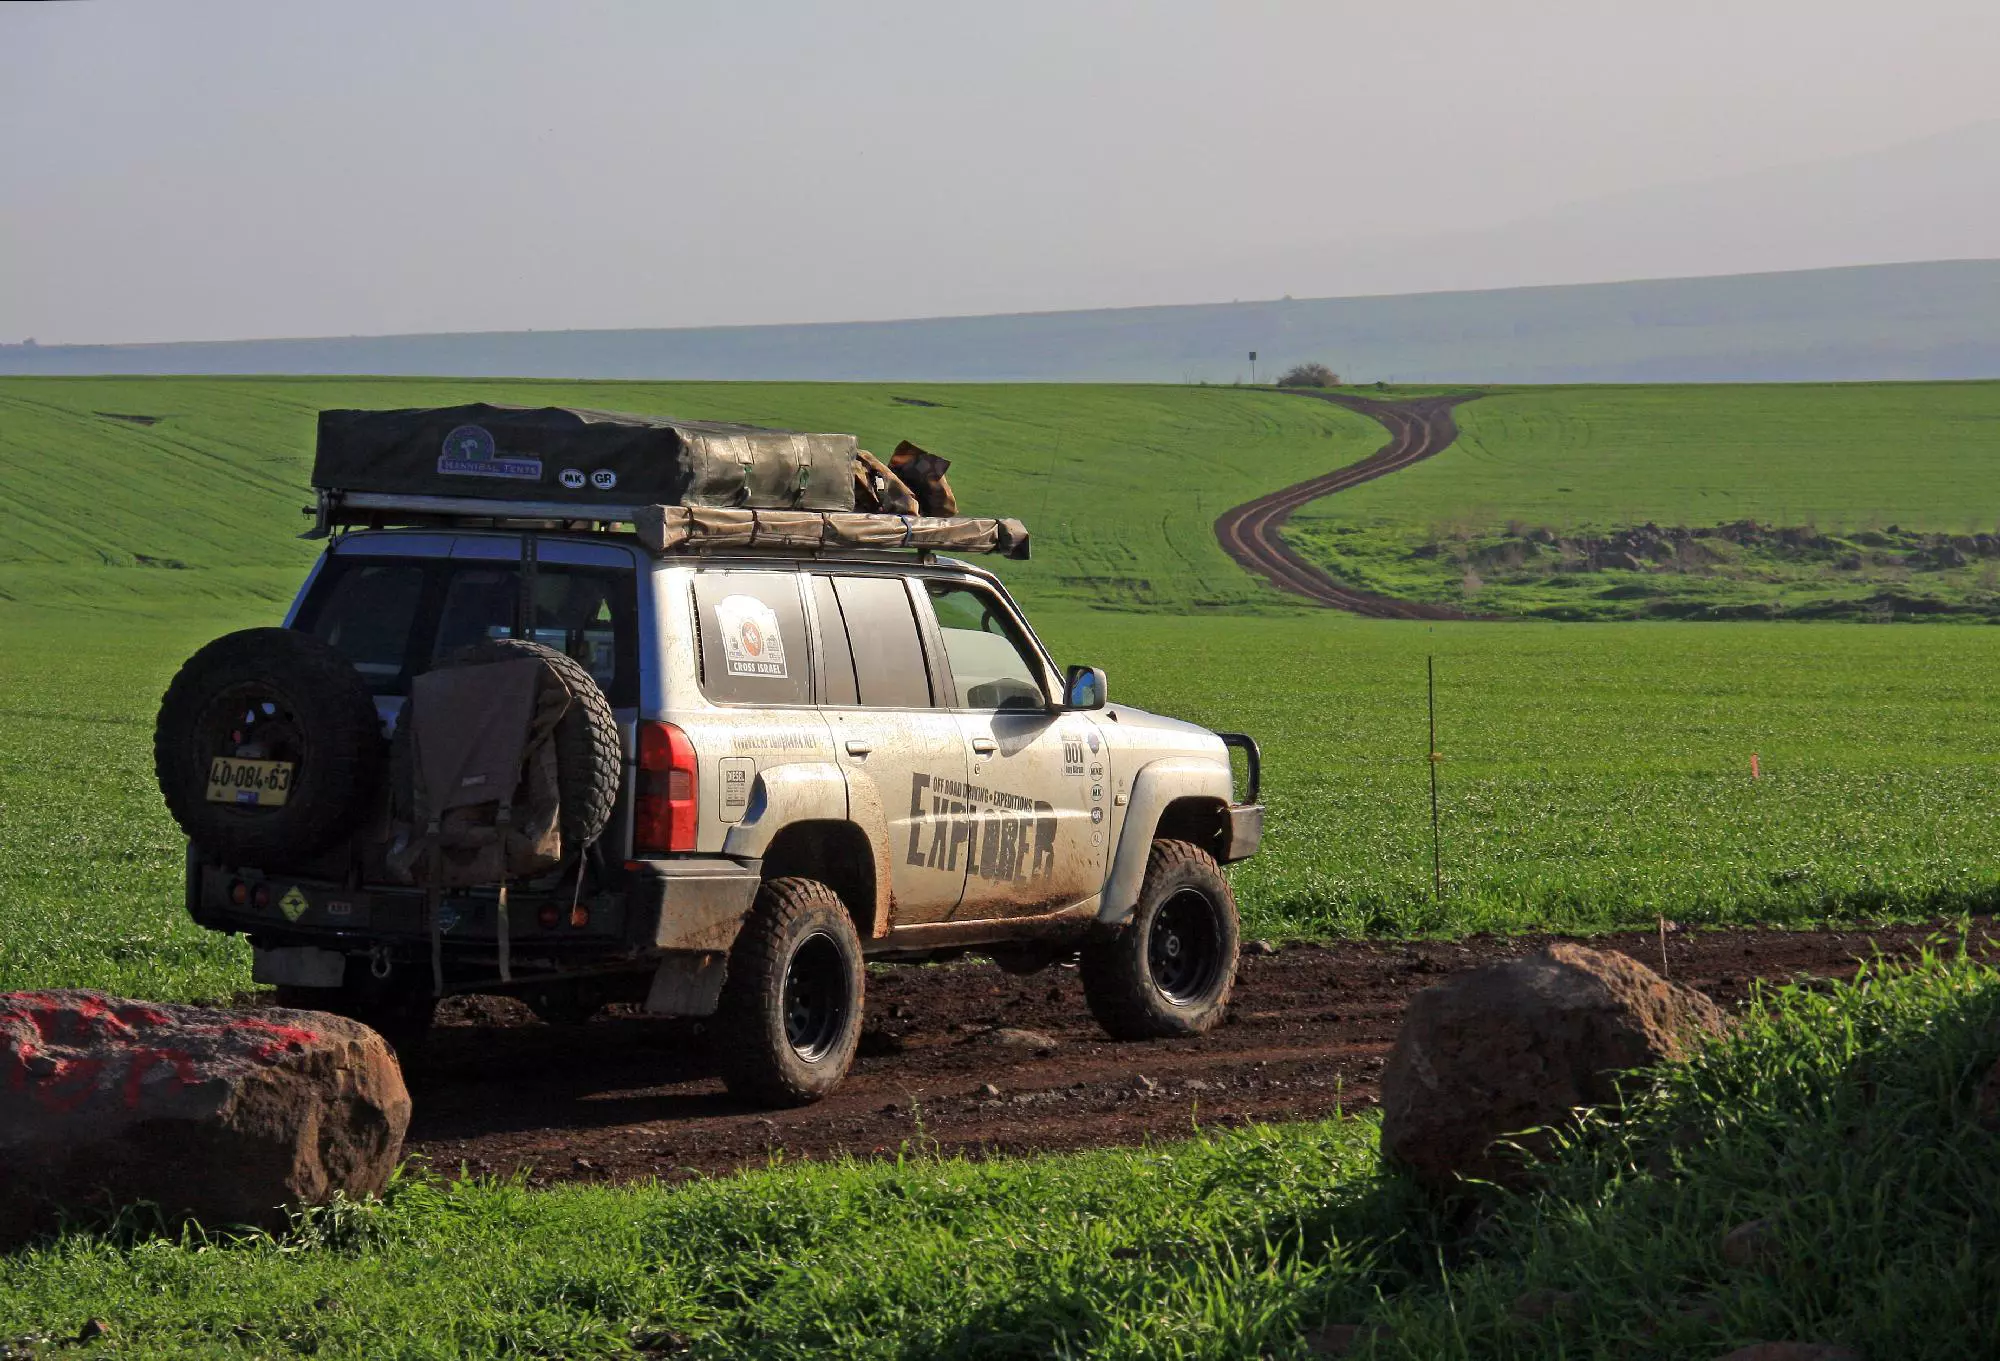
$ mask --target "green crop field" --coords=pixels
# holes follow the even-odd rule
[[[270,598],[285,597],[311,559],[312,547],[299,542],[317,410],[330,406],[423,406],[482,400],[506,404],[567,405],[856,433],[884,458],[905,438],[952,459],[951,483],[967,511],[1017,515],[1035,531],[1036,561],[1009,569],[1030,597],[1173,611],[1268,608],[1275,597],[1226,558],[1208,528],[1231,505],[1365,455],[1380,439],[1379,427],[1342,409],[1268,392],[1230,394],[1187,388],[1133,387],[474,382],[433,380],[0,379],[0,599],[113,603],[125,596],[138,609],[249,589]]]
[[[1338,576],[1385,593],[1459,604],[1473,610],[1575,619],[1638,617],[2000,617],[2000,383],[1501,388],[1458,408],[1459,442],[1430,461],[1309,506],[1287,527],[1287,538]],[[1677,555],[1579,572],[1580,541],[1630,526],[1709,528],[1745,521],[1808,532],[1787,543],[1708,539]],[[1535,544],[1536,530],[1566,542]]]
[[[181,658],[215,633],[277,619],[313,552],[295,540],[311,411],[321,406],[505,395],[862,428],[879,445],[905,430],[961,458],[964,500],[1014,510],[1046,489],[1046,463],[1027,469],[1014,492],[980,451],[1007,443],[1025,460],[1038,440],[1081,448],[1127,532],[1095,547],[1129,555],[1170,612],[1081,609],[1063,537],[1012,576],[1059,659],[1105,665],[1120,699],[1260,737],[1266,752],[1269,828],[1265,854],[1234,872],[1251,932],[1278,937],[1627,926],[1656,920],[1798,922],[1987,909],[2000,899],[2000,825],[1989,815],[2000,736],[1988,687],[2000,658],[2000,630],[1808,625],[1412,625],[1370,622],[1284,602],[1226,560],[1185,500],[1199,484],[1213,505],[1346,459],[1375,438],[1325,403],[1233,390],[748,388],[140,379],[1,383],[0,625],[0,987],[91,983],[156,997],[224,996],[247,985],[247,950],[187,924],[179,909],[180,844],[151,784],[149,736],[156,699]],[[1439,673],[1443,895],[1432,894],[1423,679],[1429,654]],[[1082,494],[1059,488],[1047,517],[1082,538]],[[1250,439],[1257,465],[1231,485],[1216,450]],[[1192,614],[1199,600],[1258,602],[1264,615]],[[1126,450],[1114,441],[1121,422],[1141,423],[1154,443]],[[941,438],[915,420],[967,422]],[[152,427],[91,414],[162,415]]]
[[[2000,630],[1812,623],[1403,624],[1363,621],[1288,602],[1230,564],[1209,533],[1217,509],[1356,458],[1381,442],[1376,427],[1320,402],[1226,389],[806,387],[141,379],[0,381],[0,989],[77,984],[160,998],[223,998],[249,987],[247,949],[191,927],[178,907],[181,844],[151,785],[149,737],[156,698],[178,662],[208,636],[278,617],[313,552],[296,540],[313,409],[473,399],[555,401],[858,430],[878,451],[907,436],[958,460],[952,478],[968,506],[1019,513],[1037,530],[1038,561],[1006,570],[1061,659],[1106,665],[1117,698],[1260,736],[1271,812],[1265,855],[1234,871],[1251,935],[1305,936],[1764,921],[1795,923],[1990,910],[2000,899],[2000,834],[1991,815],[2000,733],[1990,696]],[[1941,966],[1830,993],[1786,992],[1724,1048],[1646,1097],[1627,1134],[1579,1147],[1547,1195],[1506,1202],[1472,1243],[1377,1164],[1371,1118],[1198,1136],[1183,1145],[977,1165],[928,1156],[920,1137],[898,1162],[787,1168],[673,1190],[450,1181],[411,1168],[384,1201],[312,1213],[281,1237],[154,1233],[139,1213],[0,1256],[0,1358],[62,1354],[87,1318],[107,1320],[118,1356],[817,1356],[1304,1356],[1302,1331],[1323,1323],[1387,1321],[1378,1356],[1715,1355],[1754,1337],[1815,1336],[1911,1357],[1984,1354],[2000,1343],[1984,1222],[1963,1210],[1993,1197],[1984,1132],[1961,1108],[1992,1054],[1994,980],[1974,965]],[[1867,530],[1859,502],[1882,499],[1881,524],[1949,532],[1985,491],[1976,457],[1929,455],[1892,477],[1860,440],[1797,453],[1784,476],[1816,503],[1691,510],[1634,470],[1628,506],[1598,457],[1572,458],[1562,486],[1596,488],[1582,516],[1522,510],[1550,525],[1759,514]],[[1453,481],[1447,456],[1370,488],[1431,477],[1431,502],[1366,513],[1427,532],[1433,516],[1478,516],[1550,468]],[[1730,1279],[1713,1250],[1723,1228],[1770,1215],[1794,1254],[1765,1278]],[[1444,892],[1432,895],[1424,689],[1425,658],[1437,661]],[[1921,401],[1876,424],[1908,451],[1946,449],[1991,389],[1949,388],[1968,402],[1926,435]],[[1801,409],[1790,390],[1687,390],[1689,404],[1771,401],[1774,431]],[[1522,1288],[1578,1290],[1583,1304],[1538,1323],[1510,1310]],[[1718,448],[1656,435],[1653,462],[1719,467]],[[1947,480],[1957,509],[1920,514],[1930,477]],[[1663,1134],[1678,1152],[1677,1181],[1655,1177]]]

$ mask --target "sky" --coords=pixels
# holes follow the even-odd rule
[[[1562,281],[1590,270],[1644,270],[1651,256],[1582,261],[1570,247],[1489,252],[1433,244],[1539,235],[1532,223],[1574,205],[1825,162],[1873,167],[1868,155],[2000,119],[2000,7],[1987,0],[1515,0],[1104,2],[517,0],[77,0],[0,6],[0,342],[70,343],[879,319]],[[1811,221],[1785,228],[1802,264],[1865,262],[1824,256],[1973,249],[1967,235],[1814,239]],[[1977,195],[1949,200],[1952,219],[2000,220],[2000,131],[1972,142]],[[1675,271],[1724,272],[1737,260],[1723,231],[1685,237],[1670,255]]]

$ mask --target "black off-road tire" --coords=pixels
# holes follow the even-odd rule
[[[829,886],[810,878],[777,878],[764,884],[730,955],[719,1009],[710,1033],[718,1066],[731,1093],[766,1107],[791,1107],[817,1102],[836,1088],[851,1066],[862,1031],[865,983],[861,944],[845,905]]]
[[[310,634],[281,628],[260,628],[231,633],[204,646],[185,662],[164,693],[153,734],[156,775],[166,805],[192,843],[231,864],[268,865],[309,857],[344,838],[372,809],[381,789],[385,749],[373,700],[365,680],[339,651]],[[296,764],[286,803],[272,808],[208,802],[206,792],[211,761],[251,737],[264,737],[269,757]]]
[[[1115,937],[1091,942],[1080,954],[1079,968],[1087,1002],[1095,1019],[1114,1039],[1133,1040],[1187,1037],[1206,1033],[1222,1020],[1234,983],[1240,947],[1240,927],[1232,889],[1211,855],[1188,842],[1155,839],[1132,919]]]
[[[613,711],[597,682],[578,661],[554,649],[525,639],[487,639],[455,651],[439,661],[433,669],[449,669],[533,658],[555,672],[571,695],[572,703],[554,730],[560,804],[559,827],[564,854],[570,856],[597,839],[609,823],[622,777],[622,750]],[[408,723],[400,715],[391,745],[390,778],[399,818],[414,821],[412,740]]]
[[[348,980],[335,989],[282,985],[276,987],[276,1005],[286,1008],[327,1012],[365,1024],[383,1037],[405,1067],[413,1066],[420,1059],[434,1019],[436,1003],[428,983],[380,982],[366,975],[367,960],[351,956],[347,964]],[[352,978],[357,971],[364,976],[359,983]]]

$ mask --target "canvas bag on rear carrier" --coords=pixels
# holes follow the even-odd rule
[[[502,981],[511,981],[507,882],[555,869],[562,857],[559,782],[554,732],[572,700],[561,679],[536,659],[529,659],[431,671],[413,679],[410,698],[411,775],[415,826],[399,829],[388,865],[399,877],[427,887],[434,984],[442,993],[442,902],[445,889],[498,885],[496,940]]]

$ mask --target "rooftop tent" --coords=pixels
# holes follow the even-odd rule
[[[551,503],[574,506],[582,519],[594,508],[668,505],[852,512],[857,441],[853,435],[793,432],[726,423],[686,421],[579,409],[506,407],[480,403],[446,408],[386,410],[328,410],[320,413],[312,483],[318,489],[339,492]]]

